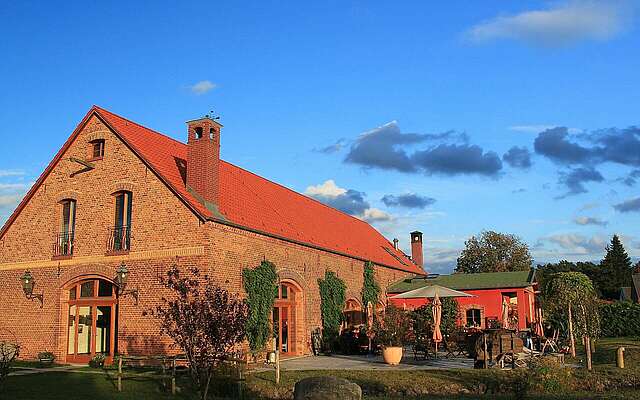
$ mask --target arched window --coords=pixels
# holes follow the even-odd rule
[[[54,247],[54,256],[60,257],[61,256],[71,256],[73,253],[75,228],[76,210],[76,201],[72,199],[67,199],[60,202],[61,212],[61,217],[59,233],[57,234]]]
[[[115,218],[114,227],[110,230],[109,239],[108,250],[114,252],[130,251],[131,239],[132,203],[132,193],[128,191],[122,191],[115,194]]]
[[[195,135],[195,139],[198,140],[202,138],[203,136],[203,127],[195,127],[194,130]]]
[[[482,325],[482,313],[481,309],[475,308],[471,308],[466,310],[466,325],[469,327],[481,327]]]

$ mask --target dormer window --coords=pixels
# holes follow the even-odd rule
[[[90,152],[91,150],[91,160],[98,160],[103,158],[104,157],[105,145],[105,140],[103,139],[100,139],[90,142],[91,147]]]
[[[195,127],[195,139],[201,139],[203,136],[203,128],[201,127]]]

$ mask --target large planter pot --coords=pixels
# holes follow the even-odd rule
[[[403,351],[403,347],[384,347],[382,351],[383,359],[386,364],[393,365],[398,365],[402,359]]]

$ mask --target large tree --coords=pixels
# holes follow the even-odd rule
[[[518,271],[531,269],[532,259],[527,245],[521,241],[519,237],[511,234],[505,234],[492,231],[484,231],[478,237],[473,236],[465,242],[465,247],[457,261],[456,272],[467,273],[492,272]]]
[[[600,287],[603,297],[610,299],[617,299],[619,295],[621,287],[631,286],[631,276],[633,269],[631,260],[618,236],[614,235],[610,243],[606,248],[607,253],[601,263],[601,272],[603,280]]]

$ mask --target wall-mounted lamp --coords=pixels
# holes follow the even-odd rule
[[[23,290],[27,299],[31,300],[38,299],[41,305],[41,308],[43,308],[43,293],[39,294],[34,294],[33,292],[35,284],[35,281],[30,271],[26,270],[24,274],[20,277],[21,281]]]
[[[126,290],[128,278],[129,271],[124,263],[122,263],[116,272],[116,276],[114,280],[117,287],[117,293],[119,297],[123,297],[130,294],[134,297],[135,301],[135,305],[138,305],[139,292],[138,288],[130,290]]]

